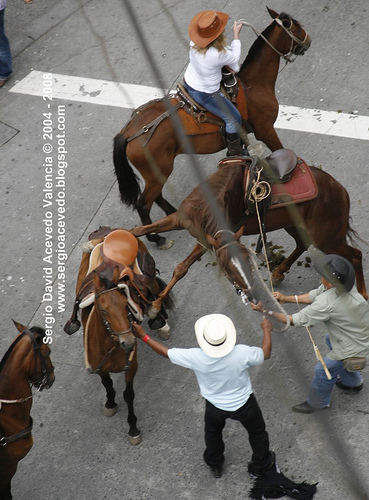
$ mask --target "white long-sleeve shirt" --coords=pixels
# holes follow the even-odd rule
[[[212,46],[203,54],[194,49],[194,43],[190,41],[189,64],[185,72],[184,77],[187,84],[195,90],[208,93],[213,93],[219,90],[222,77],[220,69],[224,66],[228,66],[236,73],[239,69],[239,61],[241,54],[241,41],[238,39],[232,41],[231,46],[229,46],[223,51],[219,51]]]

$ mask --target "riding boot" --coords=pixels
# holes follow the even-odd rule
[[[239,137],[238,133],[226,133],[226,139],[228,151],[227,152],[227,156],[241,156],[243,155],[242,148],[242,143],[240,138]]]

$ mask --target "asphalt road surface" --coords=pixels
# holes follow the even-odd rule
[[[45,325],[45,305],[52,305],[52,356],[57,380],[51,389],[33,396],[34,448],[20,464],[12,486],[14,500],[185,499],[189,500],[245,499],[252,484],[246,470],[251,453],[246,434],[236,422],[228,422],[225,430],[226,458],[224,477],[215,481],[202,459],[204,405],[193,374],[155,355],[144,345],[139,345],[139,370],[135,380],[135,408],[143,439],[138,447],[128,445],[123,375],[113,375],[120,409],[112,419],[102,415],[105,394],[98,377],[85,371],[81,331],[69,338],[62,330],[71,313],[82,244],[98,226],[133,227],[139,223],[138,215],[121,204],[112,164],[112,139],[127,121],[137,101],[145,102],[148,89],[173,89],[182,78],[188,55],[187,25],[195,13],[210,7],[206,1],[134,0],[132,10],[162,77],[157,81],[123,0],[34,0],[33,4],[9,0],[6,12],[6,27],[13,53],[14,75],[0,91],[1,235],[0,273],[1,319],[0,354],[4,354],[16,334],[11,318],[28,325]],[[321,166],[345,186],[351,197],[351,223],[363,241],[357,241],[363,253],[364,274],[368,282],[368,179],[367,170],[368,134],[367,47],[368,6],[366,0],[348,3],[335,0],[302,2],[274,0],[271,9],[287,12],[300,21],[313,39],[309,51],[279,73],[275,90],[282,110],[297,109],[302,118],[298,125],[288,116],[278,130],[282,143],[310,163]],[[356,395],[334,389],[330,410],[309,416],[292,413],[291,406],[305,400],[316,360],[310,340],[303,329],[290,330],[274,335],[273,358],[251,372],[254,389],[266,420],[272,446],[283,473],[296,481],[319,482],[316,500],[357,500],[369,492],[368,417],[369,413],[367,369],[363,370],[364,389]],[[219,273],[212,255],[206,255],[174,289],[175,307],[168,317],[173,330],[167,346],[195,346],[193,325],[198,317],[214,311],[230,315],[237,326],[239,342],[261,345],[260,317],[241,302],[231,285]],[[230,13],[229,38],[233,21],[244,18],[261,31],[271,22],[265,5],[255,0],[214,1],[212,8]],[[168,235],[176,244],[166,252],[149,245],[163,279],[169,281],[174,267],[194,247],[194,241],[185,231]],[[177,206],[196,184],[190,159],[184,155],[176,159],[175,170],[165,188],[165,195]],[[59,205],[65,207],[66,246],[54,239],[52,300],[47,301],[45,270],[48,266],[45,233],[49,218],[57,229]],[[279,289],[288,294],[305,292],[319,284],[318,276],[302,256]],[[64,154],[66,163],[58,167],[49,196],[45,175],[47,155],[57,162],[57,152]],[[223,153],[198,158],[204,173],[212,172]],[[291,237],[278,231],[269,238],[288,252],[293,248]],[[256,37],[250,28],[241,30],[243,58]],[[318,346],[325,353],[323,325],[313,331]],[[65,267],[65,277],[57,277],[56,259]],[[98,97],[108,84],[107,101]],[[243,243],[252,247],[256,238],[244,238]],[[153,220],[163,216],[158,209],[153,209]],[[342,128],[335,124],[342,115]],[[47,98],[50,87],[53,100]]]

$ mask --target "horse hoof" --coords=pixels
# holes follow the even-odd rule
[[[133,436],[133,437],[129,435],[129,443],[134,446],[139,445],[141,443],[142,439],[141,433],[140,432],[137,436]]]
[[[110,417],[114,416],[117,412],[118,408],[117,404],[116,406],[112,408],[108,408],[104,406],[103,412],[106,417]]]
[[[283,274],[282,276],[280,276],[276,277],[272,275],[272,284],[276,286],[281,284],[283,282],[284,278]]]
[[[173,240],[165,239],[164,243],[161,243],[157,244],[158,249],[165,250],[166,250],[172,247],[174,243],[174,241]]]
[[[148,310],[147,314],[148,314],[149,319],[155,319],[159,313],[161,311],[156,309],[151,305]]]
[[[162,328],[157,329],[158,335],[161,340],[167,340],[169,339],[171,335],[171,331],[170,327],[167,322]]]

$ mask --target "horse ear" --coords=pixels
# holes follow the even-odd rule
[[[28,327],[15,321],[16,320],[12,319],[13,322],[19,332],[22,333],[23,331],[28,329]]]
[[[279,15],[276,11],[275,11],[271,9],[268,6],[267,9],[271,17],[274,19],[280,16]]]
[[[215,247],[216,243],[216,240],[213,238],[208,234],[205,235],[206,239],[211,246],[214,247]]]
[[[120,271],[118,266],[115,266],[113,274],[112,281],[115,284],[117,284],[119,280],[120,276]]]
[[[235,233],[235,240],[237,240],[237,242],[244,233],[244,226],[240,226],[242,227]]]
[[[94,270],[93,273],[93,281],[96,293],[98,293],[104,289],[104,287],[100,277],[98,273]]]

